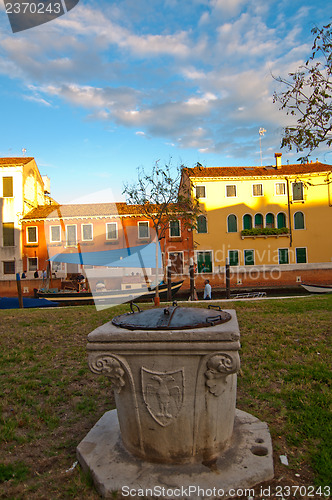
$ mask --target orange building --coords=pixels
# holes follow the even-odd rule
[[[92,268],[91,264],[83,264],[88,253],[122,249],[134,247],[155,241],[155,236],[151,220],[144,216],[140,205],[131,205],[121,202],[113,203],[66,205],[50,204],[35,208],[23,217],[23,264],[27,272],[27,277],[31,279],[37,270],[40,276],[42,271],[47,269],[49,259],[60,253],[77,253],[81,256],[80,264],[51,262],[51,270],[58,278],[62,278],[84,272],[85,268]],[[193,232],[184,225],[180,218],[175,218],[169,224],[164,236],[160,241],[164,267],[169,261],[173,272],[179,274],[188,273],[189,260],[193,255]],[[114,279],[124,278],[128,275],[136,275],[135,270],[125,268],[113,273]],[[152,276],[155,272],[155,260],[146,272]]]

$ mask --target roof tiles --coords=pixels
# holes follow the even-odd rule
[[[33,209],[22,218],[25,220],[31,220],[51,218],[58,218],[103,217],[107,217],[117,215],[139,216],[144,215],[140,205],[131,205],[124,202],[120,202],[116,203],[105,203],[61,205],[49,205],[39,206]],[[152,203],[149,207],[153,208]]]
[[[20,165],[24,165],[35,159],[32,157],[3,157],[5,158],[0,158],[0,166],[9,166]]]
[[[324,164],[316,161],[315,163],[283,165],[278,169],[274,166],[258,167],[204,167],[184,168],[183,171],[188,174],[189,177],[201,178],[240,177],[246,177],[259,176],[264,177],[271,176],[294,175],[299,175],[332,171],[332,165]]]

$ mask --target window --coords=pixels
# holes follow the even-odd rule
[[[92,241],[93,239],[93,225],[91,224],[82,224],[81,228],[82,236],[82,241]]]
[[[236,197],[236,185],[226,185],[226,197]]]
[[[296,263],[299,264],[305,264],[307,261],[307,249],[305,248],[295,248],[296,259]]]
[[[27,227],[27,243],[37,243],[37,236],[38,232],[37,231],[37,227],[35,226],[30,226],[32,227]]]
[[[306,248],[296,248],[296,263],[306,263],[307,261],[307,253]]]
[[[109,240],[116,240],[118,239],[118,235],[117,222],[113,222],[111,223],[107,223],[106,226],[106,239]]]
[[[13,177],[3,177],[3,197],[13,197]]]
[[[287,264],[289,263],[289,259],[288,248],[284,249],[278,249],[279,264]]]
[[[57,242],[61,242],[61,226],[59,225],[55,226],[50,226],[50,240],[52,243]]]
[[[3,274],[6,275],[11,274],[15,274],[15,261],[4,261],[3,264]]]
[[[169,261],[170,259],[172,273],[178,274],[182,274],[183,272],[183,253],[181,252],[171,252],[167,255],[169,255]]]
[[[55,273],[59,272],[64,271],[64,268],[65,264],[63,263],[52,261],[51,264],[51,269],[53,273]],[[87,266],[84,266],[84,270],[86,267]]]
[[[66,228],[66,244],[68,247],[77,245],[77,229],[76,225],[67,225]]]
[[[282,182],[283,183],[276,183],[275,186],[275,192],[277,196],[285,195],[286,193],[286,184]]]
[[[247,265],[254,265],[254,250],[250,250],[252,249],[248,250],[244,250],[244,264]]]
[[[265,227],[270,228],[274,228],[275,226],[275,218],[273,213],[269,213],[267,214],[266,215],[266,223]]]
[[[196,198],[204,198],[206,197],[206,193],[205,186],[197,186],[195,187],[196,193]]]
[[[138,238],[142,239],[146,239],[149,238],[149,222],[147,221],[139,221],[138,224]]]
[[[233,232],[237,232],[237,217],[233,214],[232,214],[227,217],[227,230],[229,233]]]
[[[253,196],[263,196],[263,185],[261,184],[253,184]]]
[[[180,237],[180,224],[179,220],[174,220],[170,221],[169,229],[170,233],[170,237]]]
[[[245,214],[243,217],[243,229],[252,229],[252,216],[249,214]]]
[[[294,229],[303,229],[305,228],[304,223],[304,214],[301,212],[296,212],[294,215]]]
[[[239,254],[238,250],[229,250],[228,255],[229,261],[229,265],[232,266],[237,266],[239,263]]]
[[[203,215],[199,215],[197,219],[197,233],[207,233],[207,220],[206,216]]]
[[[286,228],[286,215],[284,213],[280,212],[277,216],[277,229]]]
[[[10,222],[6,223],[3,223],[3,246],[11,246],[11,247],[15,246],[14,235],[14,222]]]
[[[295,182],[292,184],[293,200],[294,201],[303,201],[303,183],[301,182]]]
[[[34,271],[38,270],[38,259],[36,258],[28,258],[28,271]]]
[[[197,253],[197,264],[198,272],[201,273],[211,273],[212,271],[212,252],[210,251],[200,251],[198,252]]]
[[[263,228],[263,215],[259,213],[257,214],[255,214],[254,222],[255,228]]]

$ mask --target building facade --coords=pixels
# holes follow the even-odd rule
[[[24,158],[0,158],[0,216],[1,220],[0,243],[0,280],[15,279],[16,272],[23,272],[23,254],[22,227],[22,219],[26,213],[35,207],[45,204],[45,188],[44,181],[33,158],[29,157]]]
[[[49,259],[58,254],[75,254],[79,253],[81,257],[80,264],[51,262],[51,271],[58,277],[63,278],[83,272],[91,268],[91,264],[85,264],[87,254],[93,252],[104,252],[110,250],[128,249],[141,245],[145,245],[155,241],[155,236],[151,220],[144,216],[140,205],[130,205],[122,203],[103,203],[71,205],[46,205],[37,207],[23,217],[23,261],[27,271],[27,277],[32,278],[36,270],[40,273],[47,268]],[[193,253],[193,232],[188,229],[179,218],[175,218],[169,224],[164,237],[159,241],[165,266],[169,261],[172,267],[173,273],[179,274],[188,273],[189,260]],[[113,270],[113,277],[122,277],[127,274],[137,274],[131,269]],[[155,272],[155,261],[153,259],[147,271],[150,275]],[[98,279],[98,263],[96,263],[96,276]]]
[[[231,265],[232,285],[293,285],[307,280],[328,283],[332,283],[332,166],[317,162],[305,164],[281,165],[281,154],[275,154],[275,164],[263,167],[197,167],[183,169],[181,184],[191,182],[193,195],[199,197],[202,213],[198,219],[197,230],[194,235],[195,249],[195,258],[199,273],[206,272],[217,277],[223,282],[226,262]]]

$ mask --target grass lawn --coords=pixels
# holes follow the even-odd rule
[[[99,498],[92,485],[90,478],[83,473],[79,465],[71,469],[76,459],[75,450],[77,445],[106,410],[114,408],[113,396],[107,377],[94,375],[88,370],[86,352],[87,334],[116,315],[129,310],[129,306],[122,306],[98,312],[92,306],[52,309],[0,310],[0,498],[13,499],[44,500],[66,499],[93,500]],[[263,486],[331,486],[332,457],[331,400],[331,357],[332,295],[328,296],[307,297],[296,299],[229,302],[226,307],[236,309],[241,333],[241,369],[238,380],[237,407],[254,415],[268,423],[273,442],[275,471],[275,478]],[[279,455],[287,455],[289,466],[281,465]],[[305,498],[302,488],[302,496],[288,496],[284,498]],[[307,498],[324,498],[318,494]],[[220,304],[226,309],[225,301]]]

